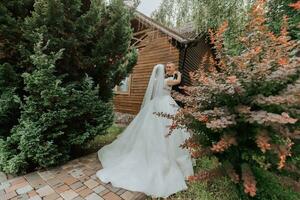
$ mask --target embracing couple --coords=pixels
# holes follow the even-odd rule
[[[170,119],[160,117],[154,114],[159,112],[174,115],[180,107],[171,96],[172,87],[176,91],[181,81],[181,74],[177,70],[174,64],[170,62],[165,65],[161,64],[154,66],[148,85],[140,112],[123,132],[112,143],[105,146],[98,151],[98,156],[103,168],[96,173],[97,177],[104,183],[111,182],[112,186],[123,188],[128,190],[142,192],[154,198],[161,197],[165,198],[177,192],[187,189],[186,180],[188,177],[194,174],[191,156],[188,150],[179,146],[192,135],[184,129],[176,129],[170,136],[166,137],[169,131],[169,127],[172,122]]]

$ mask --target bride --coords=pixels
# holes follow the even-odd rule
[[[172,77],[165,78],[165,70],[164,65],[158,64],[153,69],[144,98],[141,111],[138,114],[125,130],[120,134],[118,138],[111,143],[101,148],[98,152],[98,156],[103,168],[96,173],[97,177],[104,183],[111,182],[112,186],[123,188],[128,190],[142,192],[149,196],[166,198],[172,194],[187,189],[186,181],[187,177],[194,174],[191,157],[188,150],[178,147],[191,135],[182,129],[176,129],[170,136],[166,137],[171,120],[152,114],[155,112],[161,112],[169,114],[175,114],[179,107],[170,95],[171,89]]]

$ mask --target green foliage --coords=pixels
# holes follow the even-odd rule
[[[162,24],[172,28],[181,26],[185,23],[192,21],[192,17],[190,11],[184,10],[188,12],[182,12],[183,9],[187,7],[189,1],[185,1],[167,0],[163,0],[159,8],[154,11],[151,15],[151,17]],[[177,15],[182,13],[186,14],[180,17]],[[179,9],[177,10],[179,11],[175,12],[175,8]]]
[[[236,38],[244,32],[246,24],[248,20],[247,15],[248,10],[255,1],[256,0],[248,0],[244,1],[238,0],[229,0],[225,1],[221,0],[213,0],[215,1],[207,0],[163,0],[159,8],[152,13],[152,18],[169,27],[179,27],[184,25],[189,22],[193,22],[199,34],[206,34],[209,29],[216,30],[224,21],[228,21],[229,25],[227,31],[224,35],[224,46],[227,50],[229,54],[238,55],[243,49],[239,42]],[[289,28],[290,36],[295,40],[300,38],[299,24],[300,22],[300,15],[298,11],[290,7],[289,4],[297,2],[297,0],[270,0],[266,9],[268,12],[268,24],[272,30],[277,34],[279,34],[281,28],[283,16],[286,15],[289,17]]]
[[[100,135],[98,135],[91,141],[86,145],[85,146],[78,149],[79,153],[83,153],[85,154],[95,152],[99,150],[102,147],[112,142],[117,138],[119,134],[121,134],[124,129],[124,127],[120,127],[114,124],[114,125],[109,128],[104,134]]]
[[[243,31],[245,27],[246,23],[248,19],[246,14],[249,8],[252,3],[252,0],[240,1],[242,0],[229,0],[225,1],[221,0],[200,0],[163,0],[159,8],[152,13],[152,18],[153,18],[161,23],[170,27],[184,27],[185,23],[191,22],[193,23],[197,32],[201,35],[207,35],[209,29],[216,29],[225,21],[229,21],[229,26],[228,30],[225,35],[224,40],[224,46],[228,49],[229,53],[236,54],[242,50],[237,40],[236,42],[236,37],[240,35]]]
[[[229,179],[225,177],[221,177],[220,179],[212,181],[213,182],[202,182],[192,183],[188,185],[188,190],[184,192],[180,193],[179,193],[174,197],[170,199],[174,200],[179,200],[183,199],[194,200],[239,200],[239,198],[236,187]]]
[[[252,197],[256,196],[259,186],[252,171],[254,167],[271,172],[298,170],[296,166],[290,166],[290,160],[299,150],[299,136],[300,126],[299,117],[300,70],[299,59],[296,55],[299,48],[299,42],[290,39],[286,17],[278,37],[271,31],[266,23],[265,8],[266,4],[265,0],[258,0],[251,9],[249,22],[246,27],[245,32],[239,40],[244,50],[241,54],[234,56],[228,54],[224,47],[223,35],[229,25],[225,22],[216,32],[210,31],[210,37],[216,51],[217,60],[207,57],[198,70],[190,74],[194,85],[185,87],[187,96],[177,95],[186,106],[173,116],[174,124],[173,128],[187,127],[194,132],[196,136],[187,141],[183,146],[189,148],[193,157],[198,158],[204,155],[215,155],[222,164],[223,173],[227,174],[234,182],[242,184],[245,192]],[[201,170],[189,179],[202,181],[215,175],[215,170],[211,171],[212,176]]]
[[[29,13],[32,8],[33,1],[29,0],[25,1],[13,1],[5,0],[0,2],[0,127],[1,125],[0,134],[0,138],[4,138],[8,136],[12,127],[18,123],[18,119],[20,115],[20,108],[19,110],[21,96],[21,92],[22,84],[20,75],[23,71],[21,65],[20,46],[22,42],[22,35],[20,27],[24,19]]]
[[[35,47],[35,54],[31,56],[35,69],[30,73],[23,73],[25,85],[25,89],[28,95],[25,99],[22,109],[19,124],[12,129],[12,134],[5,140],[0,141],[2,144],[0,150],[1,169],[9,173],[14,173],[23,172],[29,167],[46,167],[56,165],[69,159],[70,152],[75,145],[84,145],[98,134],[104,132],[111,124],[113,120],[112,109],[112,105],[103,102],[99,99],[98,92],[98,88],[94,86],[92,79],[87,76],[82,82],[63,84],[62,80],[64,76],[55,76],[55,63],[62,55],[63,50],[49,55],[43,54],[40,41]]]
[[[242,200],[246,200],[250,199],[257,200],[296,200],[300,199],[300,194],[282,185],[280,178],[276,177],[276,175],[270,172],[268,172],[259,168],[253,168],[253,172],[256,178],[258,190],[256,196],[252,198],[250,198],[244,194],[243,189],[244,188],[239,188],[240,190],[240,195]]]
[[[36,42],[36,35],[32,34],[32,30],[38,29],[49,42],[48,52],[55,51],[65,48],[63,58],[57,62],[57,70],[59,74],[68,74],[64,81],[68,82],[77,81],[84,77],[86,73],[94,79],[95,83],[99,84],[99,90],[101,98],[106,101],[110,99],[112,95],[112,88],[122,80],[129,73],[136,62],[137,58],[137,54],[135,50],[129,48],[132,36],[132,32],[130,22],[132,15],[131,11],[126,8],[121,0],[113,0],[107,3],[103,0],[92,0],[88,8],[84,9],[84,1],[78,0],[61,0],[57,1],[41,0],[36,0],[34,6],[34,11],[31,17],[26,19],[25,28],[25,35],[28,41],[32,42]],[[28,54],[30,55],[30,47],[29,50]]]
[[[129,48],[132,35],[131,24],[132,11],[125,7],[121,0],[104,1],[100,0],[35,0],[15,0],[17,1],[3,0],[0,4],[0,137],[0,170],[11,173],[19,173],[32,170],[36,167],[45,167],[55,165],[68,160],[70,156],[74,155],[74,149],[85,144],[96,135],[105,132],[112,122],[112,107],[111,102],[112,88],[122,80],[131,70],[137,59],[137,54],[135,50]],[[44,35],[44,40],[48,42],[47,48],[42,50],[39,46],[34,51],[34,44],[40,42],[40,34]],[[63,55],[61,49],[65,49]],[[51,52],[60,52],[55,54]]]
[[[17,122],[18,117],[19,113],[19,104],[20,100],[18,96],[16,95],[15,90],[14,88],[7,88],[5,91],[1,91],[0,99],[1,97],[0,106],[0,124],[1,128],[0,133],[0,138],[8,136],[10,130]]]
[[[0,138],[2,137],[6,137],[9,133],[9,132],[13,125],[15,125],[17,122],[19,111],[19,106],[20,100],[16,93],[17,81],[18,83],[17,75],[14,70],[13,70],[11,65],[10,65],[6,63],[4,64],[0,64],[0,127],[1,125],[0,134]]]
[[[225,177],[220,177],[220,178],[207,181],[190,183],[188,185],[188,189],[185,191],[177,193],[174,197],[170,198],[173,200],[179,199],[208,200],[236,200],[240,199],[238,195],[238,191],[235,185],[231,182],[229,178]],[[203,171],[213,169],[217,167],[218,167],[219,163],[216,158],[217,157],[202,157],[201,159],[197,160],[196,169],[203,170]]]
[[[273,1],[268,1],[268,5],[269,7],[268,12],[269,24],[271,28],[275,33],[279,34],[280,32],[281,26],[283,22],[282,20],[284,15],[287,15],[289,19],[289,28],[290,36],[295,40],[299,40],[300,38],[300,32],[299,28],[300,20],[300,12],[290,7],[289,5],[298,1],[296,0],[271,0]]]

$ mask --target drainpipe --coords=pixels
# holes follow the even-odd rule
[[[184,48],[184,55],[183,62],[181,68],[183,69],[185,64],[186,58],[187,50],[189,46],[188,43],[183,44],[185,45]]]
[[[184,46],[184,56],[183,61],[181,66],[181,70],[183,74],[184,70],[186,60],[187,50],[189,46],[189,43],[185,43]],[[184,79],[182,85],[184,85],[185,84]]]

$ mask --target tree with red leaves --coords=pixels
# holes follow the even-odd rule
[[[216,32],[210,31],[210,39],[216,51],[216,61],[207,56],[200,69],[190,74],[194,84],[184,88],[188,96],[174,95],[177,99],[182,101],[185,105],[176,115],[171,117],[174,121],[176,128],[187,128],[195,135],[181,146],[190,150],[194,158],[200,158],[204,155],[216,155],[223,166],[219,168],[234,181],[242,184],[245,193],[252,197],[256,195],[258,188],[253,169],[259,169],[276,172],[289,169],[288,161],[293,155],[293,151],[296,147],[300,132],[300,59],[296,55],[299,48],[299,42],[291,40],[288,31],[288,18],[284,16],[284,22],[279,35],[274,34],[266,24],[266,0],[257,0],[250,12],[250,20],[244,34],[240,39],[243,49],[242,54],[235,56],[227,56],[223,43],[223,36],[227,29],[228,23],[224,23]],[[200,171],[189,179],[195,181],[211,177]],[[168,117],[162,113],[159,115]]]

